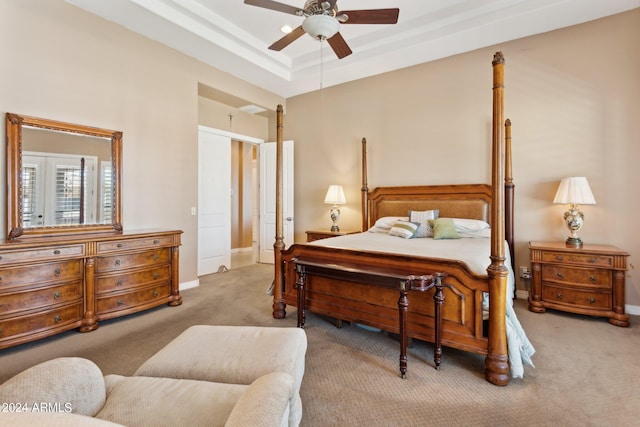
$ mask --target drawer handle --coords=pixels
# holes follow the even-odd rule
[[[159,276],[160,275],[156,272],[154,272],[153,276],[154,280],[157,280]]]
[[[562,293],[558,293],[556,297],[557,297],[557,299],[561,300],[563,296]]]
[[[60,292],[56,291],[53,295],[54,299],[56,299],[56,300],[60,298],[61,296]]]
[[[160,241],[156,239],[156,240],[153,241],[153,244],[159,244],[160,242]]]
[[[117,300],[117,305],[120,306],[124,305],[124,301],[122,299],[118,299],[120,300]]]
[[[596,281],[596,277],[593,275],[591,275],[590,278],[591,282],[595,282]]]
[[[594,263],[596,262],[596,258],[591,258],[587,261],[590,263]]]
[[[159,256],[156,252],[153,257],[155,259],[153,260],[158,260],[159,258]]]
[[[56,315],[54,318],[55,323],[59,323],[62,319],[61,319],[60,315]]]
[[[562,279],[564,278],[563,274],[561,273],[563,272],[557,272],[557,276]]]
[[[118,243],[117,246],[118,248],[122,248],[124,246],[123,243]]]
[[[589,302],[590,304],[594,304],[595,302],[595,298],[591,297],[590,299],[589,297]]]
[[[118,279],[116,283],[117,288],[118,287],[122,286],[123,282],[122,283],[122,279]]]
[[[0,260],[4,259],[2,258],[4,257],[0,256]]]
[[[54,255],[59,255],[61,253],[60,250],[57,249],[53,251]]]
[[[155,297],[159,297],[157,296],[159,295],[157,290],[154,290],[153,292],[153,296]]]
[[[557,255],[556,258],[558,261],[562,261],[563,260],[563,256],[561,255]]]
[[[59,276],[61,274],[61,270],[60,268],[56,268],[54,271],[54,275],[57,276]]]
[[[120,266],[121,263],[119,259],[117,259],[116,261],[115,259],[115,264],[116,266]]]

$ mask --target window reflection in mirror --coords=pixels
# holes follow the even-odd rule
[[[111,139],[75,134],[24,126],[22,132],[22,227],[61,226],[91,224],[108,224],[112,222],[112,174]]]

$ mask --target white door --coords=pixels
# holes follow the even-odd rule
[[[198,176],[198,276],[214,273],[220,271],[222,266],[229,268],[231,257],[231,137],[214,133],[211,128],[199,127]]]
[[[260,144],[260,240],[259,263],[274,263],[273,245],[276,237],[275,225],[276,221],[275,213],[276,205],[276,142]],[[294,232],[294,156],[293,141],[283,141],[283,207],[284,227],[283,231],[285,248],[293,244]]]

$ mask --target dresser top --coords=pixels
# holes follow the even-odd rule
[[[595,244],[585,243],[580,247],[572,247],[566,246],[565,242],[553,241],[555,242],[548,242],[532,241],[528,243],[530,249],[541,250],[550,250],[569,253],[583,253],[606,254],[624,256],[630,256],[627,252],[615,246],[606,244]]]

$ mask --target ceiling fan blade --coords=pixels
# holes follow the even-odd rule
[[[339,59],[341,59],[351,54],[352,52],[344,39],[339,32],[333,36],[327,40],[327,41]]]
[[[302,10],[299,8],[274,1],[270,0],[245,0],[244,2],[245,4],[264,8],[272,10],[295,15],[302,16]]]
[[[305,32],[301,25],[274,43],[269,47],[270,50],[279,51],[286,47],[294,41],[301,37]]]
[[[345,11],[340,11],[338,15],[345,15],[349,18],[345,22],[339,21],[344,24],[397,24],[399,13],[399,8],[391,8],[389,9],[357,10]]]

